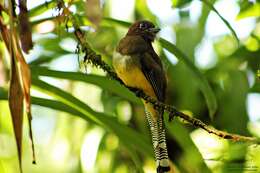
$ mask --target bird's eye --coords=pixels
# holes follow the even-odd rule
[[[146,28],[146,24],[142,23],[140,23],[139,28],[142,29]]]

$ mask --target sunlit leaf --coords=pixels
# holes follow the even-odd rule
[[[107,17],[105,17],[104,16],[103,21],[109,22],[111,24],[112,23],[120,25],[124,27],[128,27],[132,24],[129,22],[125,22],[127,21],[118,20],[113,18]]]
[[[202,1],[213,11],[216,13],[225,24],[229,29],[233,35],[235,37],[238,44],[239,46],[239,39],[235,31],[227,20],[218,12],[211,2],[208,1],[210,0],[200,0]]]
[[[189,4],[187,3],[191,2],[191,0],[172,0],[172,3],[173,7],[184,7],[182,6]]]
[[[50,17],[39,19],[38,19],[31,21],[31,23],[32,27],[36,26],[41,23],[48,21],[52,21],[52,22],[56,21],[57,17],[56,16],[52,16]]]
[[[32,17],[37,16],[43,13],[52,8],[55,8],[56,7],[58,2],[56,1],[58,0],[53,0],[49,1],[47,3],[47,1],[44,3],[31,9],[30,8],[29,16]]]
[[[49,111],[54,110],[71,114],[70,120],[81,118],[87,122],[87,129],[76,129],[72,129],[75,133],[87,133],[90,128],[97,126],[107,133],[114,133],[121,143],[112,149],[106,146],[110,144],[104,137],[99,148],[100,153],[96,159],[95,171],[102,172],[120,172],[118,168],[122,166],[124,171],[149,172],[154,165],[152,158],[153,154],[148,132],[149,128],[146,123],[142,105],[139,98],[112,79],[107,76],[62,71],[65,63],[66,67],[71,64],[62,57],[74,54],[74,45],[76,52],[76,47],[71,18],[75,19],[75,23],[87,33],[85,39],[95,52],[101,55],[103,60],[110,65],[113,51],[120,38],[122,38],[131,23],[126,21],[111,18],[113,12],[108,1],[88,0],[83,1],[79,0],[54,0],[36,1],[27,5],[36,6],[26,11],[21,4],[27,0],[11,0],[0,4],[1,15],[0,20],[1,35],[0,54],[0,70],[4,68],[6,75],[10,70],[13,74],[12,64],[7,56],[9,48],[15,53],[10,53],[15,63],[16,76],[9,76],[0,77],[0,85],[5,87],[10,83],[10,106],[11,114],[19,115],[24,105],[30,121],[31,103],[51,109],[43,113],[44,118],[49,117]],[[181,18],[172,23],[170,15],[162,19],[153,9],[154,2],[145,0],[136,0],[129,21],[146,19],[152,21],[155,25],[160,24],[165,35],[173,32],[172,36],[176,39],[176,46],[166,41],[161,39],[159,43],[159,52],[168,74],[168,80],[167,103],[172,104],[195,114],[198,118],[207,121],[207,111],[211,116],[216,115],[212,125],[218,128],[237,133],[248,134],[247,125],[252,123],[248,119],[246,103],[249,92],[260,92],[258,73],[260,59],[258,58],[260,53],[258,40],[259,32],[258,19],[254,20],[254,24],[251,34],[246,32],[245,44],[236,46],[238,39],[234,30],[221,13],[214,8],[215,0],[201,0],[201,4],[194,3],[190,0],[171,0],[172,7],[182,8],[178,12]],[[177,121],[165,122],[167,128],[169,155],[181,172],[210,172],[207,157],[203,158],[191,139],[190,135],[191,129],[187,128]],[[209,52],[214,54],[214,65],[207,66],[203,73],[194,64],[208,56],[204,43],[209,40],[205,37],[205,26],[210,10],[217,14],[232,33],[229,35],[232,41],[223,39],[218,50],[216,44],[224,36],[218,36],[209,42],[215,46]],[[102,90],[102,112],[95,111],[87,105],[93,100],[81,101],[63,88],[59,88],[39,79],[45,79],[66,80],[70,89],[76,84],[77,89],[84,84],[97,87]],[[221,165],[213,163],[214,170],[228,172],[228,166],[233,166],[233,161],[239,164],[247,165],[245,161],[248,156],[252,157],[246,147],[242,148],[229,143],[227,148],[225,144],[225,161],[221,159]],[[243,19],[248,17],[259,18],[259,1],[249,0],[241,0],[233,4],[240,9],[237,19]],[[68,147],[70,151],[66,158],[70,161],[72,156],[75,163],[67,169],[66,165],[58,165],[48,167],[45,172],[55,171],[58,166],[73,172],[84,172],[79,155],[75,157],[81,147],[70,141]],[[31,63],[29,69],[20,47],[26,52],[30,49],[31,39],[30,23],[33,28],[34,44],[38,46],[28,56]],[[0,168],[0,172],[13,171],[14,157],[3,156],[4,167]],[[8,109],[4,106],[8,101],[7,91],[0,87],[0,100],[4,100],[0,106],[0,114]],[[16,134],[21,136],[22,117],[15,119],[14,127],[16,142],[20,142]],[[30,74],[33,78],[34,94],[46,95],[52,99],[46,99],[35,97],[30,97]],[[66,137],[71,134],[71,130],[75,125],[62,124],[68,131],[62,129],[62,138]],[[180,63],[173,64],[169,55],[160,49],[161,47],[168,50],[178,58]],[[20,167],[22,167],[21,162],[27,163],[27,157],[21,160],[22,151],[18,149]],[[8,8],[11,1],[14,5],[10,7],[15,10],[13,19]],[[211,156],[218,154],[218,145],[209,155]],[[102,160],[107,160],[109,170],[105,170]],[[192,16],[191,9],[195,11],[199,10],[199,16]],[[121,119],[124,115],[132,118],[125,121]],[[41,116],[41,110],[36,107],[35,111]],[[128,106],[121,106],[122,98]],[[51,114],[51,119],[57,119],[56,114]],[[92,24],[100,26],[93,31]],[[10,124],[6,118],[1,123]],[[6,129],[5,125],[1,125],[3,133]],[[16,43],[22,43],[11,45],[11,39]],[[49,165],[52,159],[42,165]],[[94,5],[85,5],[95,1]],[[90,88],[88,86],[84,86],[85,91]],[[17,34],[19,26],[21,35]],[[29,14],[29,22],[25,16]],[[101,18],[102,10],[105,17]],[[16,146],[21,148],[21,142]],[[56,157],[56,152],[50,154]],[[154,48],[158,48],[157,41]],[[3,147],[7,141],[3,140]],[[46,148],[46,152],[53,151]],[[201,57],[196,56],[203,52]],[[134,163],[136,168],[131,169]],[[31,122],[27,125],[31,128]],[[22,166],[28,170],[28,166]],[[218,110],[216,99],[218,99]],[[124,111],[130,114],[125,115]],[[192,2],[192,7],[188,6]],[[46,28],[46,32],[41,32]],[[118,116],[113,115],[118,112]],[[80,141],[75,142],[80,145]],[[254,135],[258,135],[255,131]]]
[[[33,76],[46,76],[59,78],[72,80],[76,81],[80,81],[93,84],[98,86],[105,90],[106,90],[130,101],[137,104],[141,104],[141,101],[134,94],[124,87],[120,85],[120,84],[113,80],[111,80],[107,77],[97,75],[89,74],[84,74],[77,72],[64,72],[60,71],[52,70],[42,67],[37,67],[33,66],[31,67]]]
[[[116,118],[105,114],[106,113],[97,112],[93,110],[85,104],[80,101],[69,94],[59,89],[40,81],[36,79],[33,81],[36,86],[47,86],[46,90],[53,95],[57,95],[59,99],[63,99],[67,100],[67,103],[60,101],[45,99],[36,97],[32,97],[32,103],[38,105],[46,107],[71,114],[72,116],[76,116],[105,128],[105,129],[109,130],[117,135],[122,143],[128,150],[132,154],[130,154],[140,171],[141,171],[141,166],[136,162],[140,162],[139,157],[136,153],[135,149],[140,152],[149,157],[152,157],[152,148],[147,137],[124,125],[119,123]],[[4,100],[7,99],[6,91],[0,88],[0,100]],[[77,101],[73,104],[66,98],[73,98],[73,101]],[[75,105],[79,103],[79,107]]]
[[[106,129],[113,131],[119,138],[123,143],[127,143],[128,145],[127,146],[130,150],[135,148],[136,149],[140,152],[145,154],[146,155],[151,156],[152,154],[152,148],[150,143],[149,142],[148,138],[139,133],[138,133],[122,124],[119,123],[117,119],[111,116],[104,114],[106,113],[97,112],[92,109],[87,105],[81,101],[70,94],[60,89],[40,80],[36,78],[32,78],[33,84],[38,89],[43,92],[47,94],[52,96],[63,103],[67,105],[71,108],[79,113],[84,116],[84,119],[88,119],[87,120],[95,123],[105,128]],[[129,144],[131,147],[130,149],[128,146]]]
[[[212,119],[217,109],[217,102],[214,94],[213,91],[209,85],[207,80],[206,79],[201,73],[198,68],[194,65],[186,55],[182,52],[173,44],[162,38],[159,39],[161,40],[159,40],[163,48],[164,48],[176,56],[178,59],[182,61],[187,65],[188,69],[190,69],[196,77],[197,77],[200,88],[205,98],[209,111],[210,116]]]
[[[241,19],[249,17],[259,17],[260,15],[260,3],[258,2],[254,3],[249,1],[245,1],[246,5],[247,6],[243,8],[241,7],[240,11],[237,16],[236,19],[240,20]]]
[[[173,121],[171,122],[165,122],[165,123],[170,135],[171,136],[176,140],[181,147],[184,152],[183,156],[187,161],[187,166],[195,171],[195,169],[199,170],[203,170],[203,173],[209,173],[211,172],[205,163],[205,162],[201,154],[196,146],[192,140],[189,132],[179,121]]]
[[[46,63],[49,63],[50,62],[56,58],[58,57],[56,55],[48,56],[47,55],[45,56],[43,55],[34,60],[29,63],[31,65],[36,65],[34,66],[39,65]]]
[[[154,14],[152,13],[148,7],[148,1],[144,0],[137,0],[135,3],[135,11],[137,18],[137,20],[145,19],[151,21],[155,23],[156,22],[156,18]]]

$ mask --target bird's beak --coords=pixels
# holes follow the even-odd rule
[[[155,27],[153,28],[149,28],[148,31],[149,32],[156,34],[157,33],[160,31],[160,28]]]

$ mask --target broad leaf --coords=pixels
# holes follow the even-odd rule
[[[105,114],[105,113],[96,112],[89,107],[85,104],[75,98],[77,100],[76,104],[78,103],[85,108],[87,108],[87,111],[82,111],[72,105],[70,105],[61,101],[47,99],[35,97],[32,97],[32,104],[38,105],[46,107],[71,114],[72,116],[76,116],[81,118],[89,122],[94,123],[116,134],[119,138],[123,145],[127,148],[129,153],[141,173],[143,171],[141,166],[139,157],[136,152],[136,150],[140,152],[149,157],[152,157],[152,148],[148,138],[139,133],[132,129],[122,124],[120,124],[116,118]],[[7,95],[6,91],[0,88],[0,100],[7,100]],[[68,93],[62,91],[57,95],[63,95],[67,98]],[[43,83],[36,80],[37,85],[42,85]],[[96,116],[94,119],[92,115]],[[73,97],[72,95],[68,97]],[[57,89],[51,89],[56,90]],[[61,98],[64,99],[66,98]]]
[[[255,2],[255,3],[248,1],[243,1],[241,5],[240,11],[237,16],[236,18],[239,20],[242,19],[249,17],[259,17],[260,15],[260,2]]]
[[[187,66],[193,73],[195,77],[197,77],[198,82],[201,90],[204,96],[209,110],[210,116],[212,119],[217,109],[217,102],[214,93],[205,77],[203,76],[199,70],[190,60],[186,55],[182,52],[173,44],[162,38],[159,39],[161,40],[159,40],[163,48],[164,48],[173,54],[180,60],[184,62]]]
[[[239,46],[239,39],[235,31],[229,23],[216,9],[213,4],[210,4],[212,3],[208,1],[210,0],[200,0],[202,1],[213,11],[216,13],[225,24],[229,29],[233,35],[235,37],[238,44]]]
[[[30,10],[29,15],[30,17],[34,17],[39,15],[47,11],[48,10],[56,7],[58,2],[57,0],[53,0],[46,2],[42,4],[31,9]]]
[[[97,112],[92,109],[87,105],[81,101],[70,94],[60,89],[40,80],[36,78],[32,78],[33,86],[34,86],[41,91],[53,97],[77,111],[84,115],[86,120],[87,119],[105,128],[106,129],[113,131],[115,134],[119,136],[120,140],[130,143],[131,147],[136,149],[140,152],[147,154],[151,156],[152,154],[152,148],[147,137],[145,137],[139,133],[136,132],[131,129],[126,127],[126,126],[119,123],[117,119],[111,116],[104,114],[106,113]]]
[[[170,136],[174,138],[178,143],[181,147],[184,152],[183,155],[184,159],[188,162],[186,165],[187,166],[195,172],[197,171],[203,170],[203,173],[208,173],[212,172],[210,170],[205,163],[205,162],[201,154],[196,146],[192,140],[189,132],[179,121],[174,121],[172,122],[165,122],[167,128]]]
[[[120,25],[124,27],[128,27],[132,24],[129,22],[128,22],[116,19],[107,17],[104,17],[103,19],[104,23],[105,21],[109,23],[110,25],[112,23]]]
[[[141,101],[134,94],[124,87],[122,86],[117,82],[113,80],[111,80],[107,77],[98,75],[89,74],[85,74],[77,72],[65,72],[53,70],[48,69],[44,67],[38,67],[32,66],[31,68],[33,76],[46,76],[58,78],[67,79],[76,81],[80,81],[93,84],[98,86],[105,90],[106,90],[130,101],[137,104],[141,104]]]

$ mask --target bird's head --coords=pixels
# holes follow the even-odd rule
[[[131,25],[128,31],[127,35],[137,35],[141,36],[146,40],[151,42],[154,41],[156,35],[160,30],[159,28],[155,27],[155,25],[149,21],[143,20],[142,21],[138,21]]]

